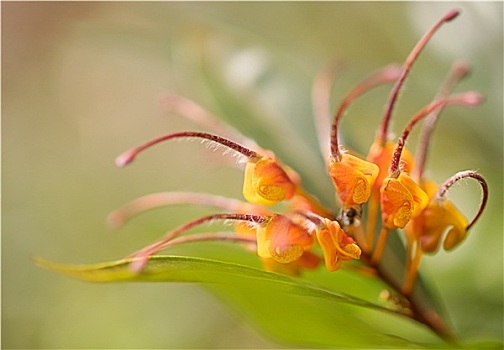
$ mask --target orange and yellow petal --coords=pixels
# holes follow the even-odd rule
[[[338,270],[341,266],[343,260],[358,259],[360,258],[361,250],[352,238],[347,236],[343,230],[337,222],[326,219],[324,227],[317,231],[317,239],[322,249],[327,270],[332,272]]]
[[[427,195],[406,173],[401,173],[398,178],[385,178],[380,191],[380,200],[382,212],[382,217],[383,225],[389,229],[404,228],[409,221],[419,215],[426,206],[429,200]]]
[[[310,248],[313,243],[313,237],[303,228],[293,222],[284,215],[275,214],[265,223],[258,227],[257,234],[257,251],[259,256],[263,258],[271,258],[280,263],[290,263],[297,260]]]
[[[465,217],[449,200],[445,199],[440,200],[433,198],[429,203],[420,216],[414,220],[412,225],[413,235],[419,242],[424,252],[431,253],[436,252],[440,247],[442,236],[446,233],[446,237],[443,243],[444,250],[451,250],[466,238],[468,222]]]
[[[345,207],[349,207],[363,204],[367,202],[371,194],[371,190],[379,173],[379,169],[377,165],[361,159],[350,154],[343,154],[340,161],[334,161],[329,164],[328,169],[331,177],[338,193],[339,198]]]
[[[245,171],[243,190],[243,194],[246,200],[255,204],[272,205],[278,202],[292,198],[296,191],[297,186],[289,177],[284,169],[280,166],[278,162],[268,157],[264,157],[258,160],[251,160],[247,163]]]
[[[388,172],[395,149],[397,145],[389,140],[384,145],[380,142],[376,141],[372,144],[366,159],[370,162],[376,164],[379,168],[379,173],[376,179],[374,190],[377,195],[384,180],[388,175]],[[401,162],[402,166],[401,170],[407,173],[411,173],[414,165],[414,155],[406,148],[402,149]]]

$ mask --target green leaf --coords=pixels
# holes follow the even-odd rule
[[[37,265],[63,274],[79,280],[93,282],[180,282],[201,283],[257,326],[265,330],[279,341],[303,346],[358,347],[372,347],[381,346],[405,348],[422,346],[439,348],[447,345],[425,326],[396,311],[383,305],[331,290],[322,288],[295,278],[233,263],[198,258],[174,256],[156,256],[151,258],[141,273],[134,272],[128,267],[132,260],[125,260],[89,265],[66,265],[54,263],[38,258],[34,260]]]

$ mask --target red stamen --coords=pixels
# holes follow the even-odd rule
[[[488,197],[488,186],[486,180],[477,172],[468,170],[459,172],[448,179],[441,185],[436,195],[437,198],[442,199],[445,195],[448,189],[458,181],[465,178],[472,178],[476,180],[481,185],[483,194],[479,209],[477,213],[473,219],[468,225],[466,229],[469,230],[475,223],[479,218],[483,212],[487,203]]]
[[[331,130],[331,138],[330,145],[331,155],[335,161],[339,161],[342,155],[338,143],[338,130],[337,130],[339,122],[343,114],[354,100],[361,95],[373,88],[381,84],[393,82],[397,79],[401,71],[399,66],[393,64],[383,68],[366,78],[351,90],[345,97],[341,103],[335,115]]]
[[[183,192],[161,192],[140,197],[127,203],[121,207],[109,214],[107,221],[110,226],[117,228],[121,226],[134,216],[140,213],[163,206],[179,204],[196,204],[216,207],[231,212],[243,212],[245,208],[249,208],[254,205],[234,199],[228,198],[221,196],[203,193]]]
[[[439,115],[443,109],[438,109],[429,115],[425,120],[420,138],[419,146],[416,157],[416,165],[413,171],[413,178],[418,182],[421,180],[425,166],[431,136]],[[469,73],[469,66],[464,62],[459,61],[453,64],[449,73],[443,84],[441,86],[436,96],[435,100],[440,100],[446,98],[452,91],[459,81]]]
[[[324,158],[327,161],[329,157],[330,131],[331,105],[331,94],[333,85],[337,75],[341,70],[342,65],[340,59],[332,59],[323,66],[318,73],[315,78],[312,89],[312,106],[320,149]]]
[[[219,118],[205,110],[202,106],[191,100],[179,95],[171,93],[165,93],[160,97],[159,102],[163,110],[169,113],[175,113],[205,127],[205,128],[214,132],[220,134],[229,139],[232,139],[244,145],[249,148],[259,149],[256,142],[244,136],[240,132],[223,122]]]
[[[233,232],[225,233],[227,232],[216,232],[214,233],[210,233],[196,234],[188,236],[179,237],[169,242],[167,242],[163,249],[176,245],[181,244],[193,242],[210,241],[231,241],[252,243],[256,243],[256,239],[255,236],[238,236]]]
[[[467,92],[456,95],[440,100],[436,100],[422,109],[409,121],[397,143],[397,146],[393,155],[389,170],[389,176],[396,178],[400,175],[400,157],[405,144],[406,139],[414,125],[422,119],[437,110],[450,105],[458,105],[473,106],[482,102],[483,98],[478,92]]]
[[[159,251],[163,250],[168,243],[186,231],[204,223],[217,220],[228,220],[247,221],[259,224],[266,222],[268,219],[264,216],[249,214],[214,214],[197,219],[183,225],[167,233],[161,240],[138,251],[128,256],[127,258],[139,257],[144,259],[135,262],[134,269],[137,271],[141,269],[149,257]]]
[[[294,213],[302,216],[306,219],[310,221],[314,224],[319,227],[321,227],[325,224],[324,219],[324,218],[312,212],[308,211],[295,211]]]
[[[200,138],[220,144],[233,150],[249,158],[261,158],[260,154],[239,144],[219,136],[203,132],[184,132],[174,133],[162,136],[125,152],[116,158],[116,164],[118,167],[122,167],[132,162],[137,155],[144,150],[161,142],[177,138]]]
[[[395,103],[401,88],[414,62],[426,44],[434,34],[443,24],[452,20],[458,16],[460,11],[455,9],[450,11],[433,26],[427,31],[410,53],[405,62],[400,76],[392,89],[386,108],[377,139],[384,143],[387,139],[388,128]]]
[[[251,237],[243,236],[238,236],[234,233],[220,232],[213,233],[207,233],[190,235],[190,236],[179,237],[170,241],[166,242],[160,249],[161,250],[177,245],[188,243],[200,242],[209,241],[226,241],[248,243],[256,243],[255,236]],[[130,266],[131,270],[138,272],[142,269],[147,262],[150,256],[140,256],[135,260],[131,262]]]

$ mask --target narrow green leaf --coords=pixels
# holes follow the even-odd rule
[[[125,260],[89,265],[66,265],[54,263],[38,258],[34,260],[37,265],[63,274],[79,280],[93,282],[139,282],[143,281],[160,282],[180,282],[201,283],[224,300],[227,305],[231,305],[258,326],[264,329],[280,341],[307,346],[372,347],[379,345],[390,347],[446,346],[443,342],[424,326],[399,313],[384,306],[345,294],[321,288],[294,278],[238,264],[199,258],[174,256],[156,256],[151,258],[141,273],[134,272],[128,267],[132,260]]]
[[[396,313],[397,312],[352,296],[339,293],[330,292],[312,285],[306,284],[284,275],[272,273],[242,265],[199,258],[175,256],[154,256],[139,274],[129,269],[129,264],[135,260],[127,259],[111,262],[88,265],[67,265],[55,263],[38,258],[33,259],[35,263],[40,266],[83,281],[92,282],[144,281],[161,282],[221,283],[230,281],[230,277],[239,280],[244,279],[266,284],[274,284],[276,288],[296,294],[315,297],[334,299],[338,301],[365,307],[378,309],[385,312]]]

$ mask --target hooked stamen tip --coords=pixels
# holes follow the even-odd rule
[[[464,101],[467,105],[474,106],[484,102],[485,99],[483,95],[478,92],[469,92],[465,94],[464,95]]]
[[[384,71],[383,70],[384,75],[383,76],[385,80],[394,80],[398,78],[399,78],[400,75],[402,70],[402,66],[398,64],[394,63],[386,67]]]
[[[461,14],[461,10],[457,9],[453,9],[445,15],[444,20],[448,22],[449,21],[451,21]]]
[[[149,257],[141,257],[136,260],[133,261],[129,264],[129,268],[132,272],[136,273],[140,273],[144,267],[147,262],[148,258]]]
[[[453,65],[454,70],[456,73],[456,74],[460,76],[464,76],[468,74],[470,70],[470,67],[468,63],[462,60],[458,60],[460,61],[456,61]]]
[[[122,215],[117,212],[112,212],[114,213],[109,214],[107,218],[106,217],[106,222],[107,226],[113,229],[117,229],[121,227],[125,222],[126,221],[123,215]]]
[[[131,153],[132,152],[127,152],[118,156],[115,160],[115,165],[120,168],[121,168],[127,165],[133,161],[134,157]]]

